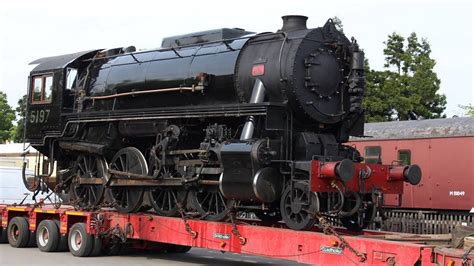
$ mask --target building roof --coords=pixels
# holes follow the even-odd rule
[[[474,117],[459,117],[455,118],[437,119],[417,120],[371,123],[365,124],[365,128],[364,135],[371,137],[363,138],[351,138],[351,140],[363,140],[386,139],[401,139],[424,138],[471,136],[474,136]]]

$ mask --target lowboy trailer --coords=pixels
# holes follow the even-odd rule
[[[134,248],[165,250],[169,252],[187,252],[191,247],[195,247],[242,254],[254,255],[318,265],[474,265],[474,255],[467,250],[448,247],[449,235],[417,235],[372,231],[366,230],[356,235],[341,229],[337,229],[325,224],[325,220],[321,219],[322,227],[313,231],[297,231],[279,227],[262,226],[255,222],[230,219],[230,223],[190,219],[185,217],[179,218],[162,217],[149,213],[122,214],[110,209],[103,209],[99,211],[77,211],[70,207],[56,208],[50,205],[32,206],[0,205],[1,221],[1,240],[16,248],[36,245],[43,251],[48,252],[68,249],[75,256],[83,257],[99,255],[101,252],[112,253],[120,251],[118,247],[125,243]]]

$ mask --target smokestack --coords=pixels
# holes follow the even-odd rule
[[[283,26],[281,30],[282,31],[287,32],[307,29],[306,22],[308,18],[309,17],[298,15],[288,15],[282,17],[283,22]]]

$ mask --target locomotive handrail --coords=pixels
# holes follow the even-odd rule
[[[197,86],[193,85],[192,87],[181,87],[171,88],[157,89],[142,91],[134,91],[123,93],[119,93],[111,95],[99,96],[87,96],[82,99],[86,100],[98,100],[113,99],[115,98],[129,96],[145,94],[160,93],[164,92],[185,91],[197,92],[205,90],[203,86]]]

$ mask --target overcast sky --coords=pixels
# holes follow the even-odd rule
[[[162,37],[224,27],[237,27],[256,32],[275,31],[281,27],[281,15],[296,14],[309,16],[308,27],[312,28],[322,26],[328,18],[336,16],[342,20],[347,37],[354,36],[364,50],[372,68],[382,69],[384,64],[383,49],[387,35],[395,31],[406,37],[412,32],[416,32],[418,36],[427,38],[431,45],[433,58],[438,62],[435,69],[441,81],[441,93],[446,94],[448,103],[446,113],[448,117],[461,114],[458,104],[474,103],[473,74],[473,6],[471,1],[320,1],[275,1],[242,0],[232,1],[138,1],[91,1],[87,0],[73,1],[17,1],[0,1],[0,90],[7,93],[10,105],[16,107],[18,99],[26,93],[27,77],[32,67],[27,64],[38,58],[98,48],[110,48],[134,45],[139,49],[148,49],[160,47]]]

